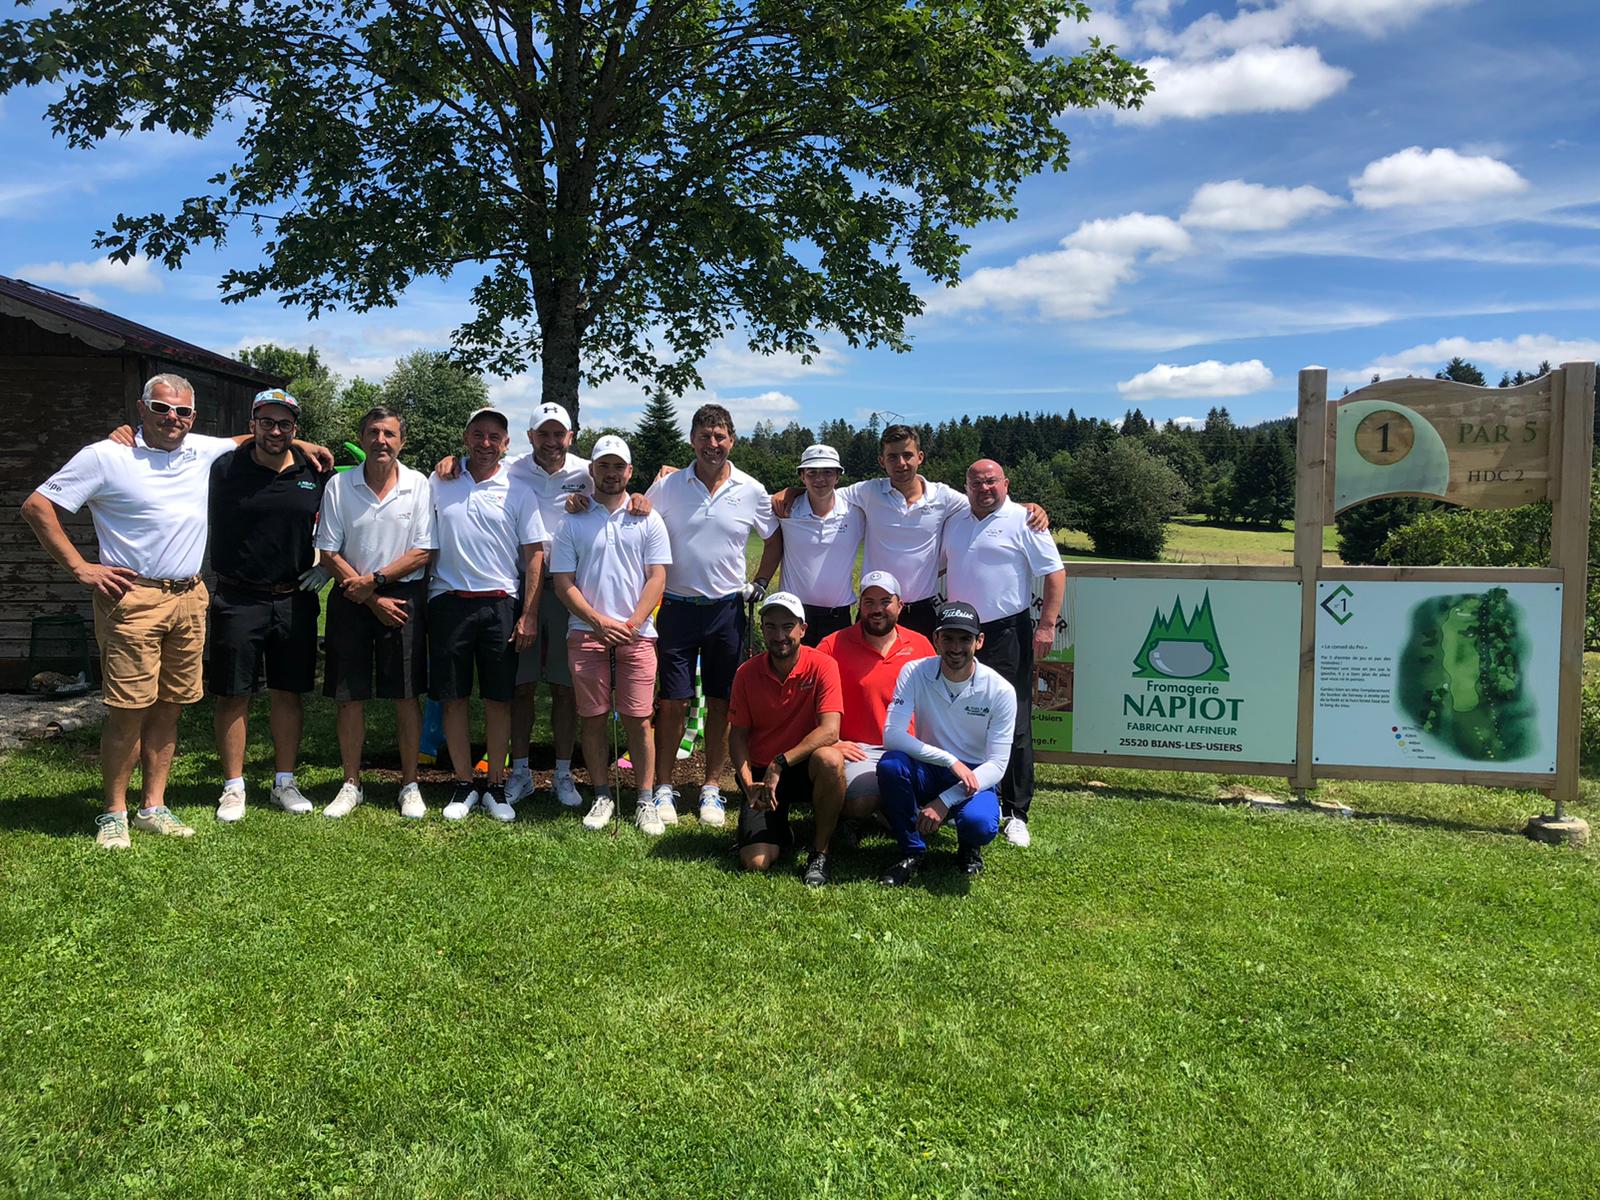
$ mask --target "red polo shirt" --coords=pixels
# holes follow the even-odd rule
[[[818,644],[817,651],[837,661],[843,690],[844,706],[840,736],[842,740],[871,745],[882,745],[887,707],[902,668],[912,661],[933,656],[934,648],[924,635],[904,627],[897,627],[897,640],[882,655],[868,643],[858,623],[827,636]]]
[[[796,662],[786,678],[780,681],[773,671],[767,653],[750,659],[739,667],[734,678],[729,705],[729,724],[749,730],[749,753],[752,766],[766,767],[776,755],[794,747],[819,726],[822,712],[843,713],[839,666],[834,659],[802,645]]]

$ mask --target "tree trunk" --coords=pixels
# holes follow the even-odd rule
[[[542,402],[558,404],[567,409],[576,429],[579,419],[580,350],[581,343],[577,305],[577,286],[557,283],[555,296],[546,313],[541,315],[541,338]]]

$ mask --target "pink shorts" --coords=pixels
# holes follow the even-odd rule
[[[568,634],[568,654],[578,714],[583,717],[603,716],[611,711],[610,684],[610,649],[590,632],[575,631]],[[619,715],[636,718],[651,716],[653,709],[657,664],[655,639],[639,638],[616,648],[616,702]]]

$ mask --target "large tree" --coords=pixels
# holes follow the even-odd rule
[[[204,136],[224,120],[236,126],[238,159],[174,212],[118,216],[99,243],[118,258],[145,252],[176,268],[198,244],[222,244],[239,224],[262,236],[260,262],[223,275],[225,300],[272,294],[311,311],[392,305],[415,277],[471,273],[476,316],[455,332],[456,354],[479,369],[507,375],[540,361],[544,398],[576,408],[579,383],[622,375],[674,393],[699,382],[694,366],[714,340],[741,327],[754,351],[814,352],[819,331],[835,330],[851,343],[906,348],[905,320],[919,311],[917,276],[948,284],[958,278],[967,227],[1012,216],[1015,186],[1032,173],[1067,166],[1069,141],[1060,119],[1068,109],[1138,105],[1149,86],[1143,72],[1096,41],[1074,58],[1041,52],[1062,21],[1087,18],[1083,0],[712,0],[578,0],[536,5],[514,0],[277,0],[217,5],[181,0],[77,0],[40,18],[0,21],[0,94],[25,84],[64,84],[48,111],[56,131],[78,146],[136,127]]]

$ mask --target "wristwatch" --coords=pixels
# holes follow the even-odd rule
[[[375,587],[381,587],[386,586],[389,581],[387,576],[381,571],[374,571],[372,574],[373,582]]]
[[[776,766],[781,771],[786,770],[789,764],[785,754],[781,753],[773,757],[769,766]]]

